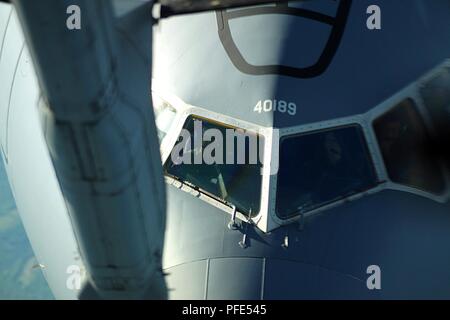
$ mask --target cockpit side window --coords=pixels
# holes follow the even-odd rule
[[[264,148],[264,139],[261,135],[236,128],[214,121],[190,115],[185,122],[182,132],[176,144],[164,165],[165,174],[182,182],[189,184],[208,195],[220,201],[224,201],[235,206],[241,212],[252,217],[257,215],[260,210],[262,175],[261,171],[262,167],[261,159]],[[209,152],[214,144],[218,147],[211,153],[216,159],[210,162],[205,160],[205,154]],[[214,138],[204,138],[210,133],[214,133]],[[200,143],[195,143],[197,139],[201,139]]]
[[[283,219],[292,217],[312,210],[369,189],[376,185],[377,179],[371,160],[362,130],[358,124],[291,136],[282,139],[280,145],[280,166],[277,179],[276,211],[278,216]]]
[[[450,68],[446,68],[422,87],[421,92],[424,103],[430,114],[437,132],[441,136],[447,136],[450,132]]]
[[[442,193],[445,188],[445,181],[442,173],[442,169],[438,160],[428,149],[430,145],[430,139],[425,125],[412,99],[406,99],[374,121],[374,128],[386,167],[389,178],[394,182],[437,194]]]
[[[449,148],[450,144],[450,67],[446,67],[422,86],[420,91],[422,96],[423,102],[430,115],[434,129],[435,134],[433,137],[433,148],[434,154],[442,158],[446,165],[448,170],[450,171],[450,152]]]

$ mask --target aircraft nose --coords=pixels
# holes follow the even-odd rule
[[[366,285],[366,279],[359,279],[353,276],[324,268],[315,265],[286,260],[244,257],[232,257],[201,260],[180,265],[165,270],[169,274],[167,280],[170,299],[196,299],[229,300],[290,299],[372,299],[376,298],[377,293],[368,289]]]

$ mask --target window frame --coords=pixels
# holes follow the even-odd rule
[[[229,129],[244,129],[241,127],[234,126],[227,123],[219,121],[214,119],[198,115],[193,113],[194,114],[188,114],[183,122],[182,129],[185,129],[185,124],[192,119],[193,121],[198,120],[208,122],[211,124],[215,124],[224,128]],[[257,212],[250,214],[246,214],[241,211],[237,208],[237,211],[244,216],[248,218],[255,218],[260,214],[261,210],[262,187],[263,180],[263,176],[264,175],[260,174],[261,180],[261,190],[259,196],[259,209]],[[199,192],[211,198],[211,200],[221,202],[226,205],[228,202],[224,199],[220,199],[220,197],[211,192],[201,188],[198,186],[194,186],[202,189]],[[166,174],[164,168],[169,160],[169,156],[167,156],[162,164],[163,166],[163,172],[164,176],[169,178],[172,180],[176,180],[175,176],[169,173]],[[257,136],[261,136],[265,140],[265,136],[259,132],[256,132],[248,128],[249,133]],[[265,153],[266,151],[265,142],[264,140],[263,148]],[[193,183],[188,181],[188,185],[189,184],[195,185]],[[259,149],[259,140],[257,140],[258,147]],[[216,199],[219,198],[220,200]],[[259,154],[258,157],[259,160]]]
[[[377,122],[382,120],[385,116],[396,109],[401,107],[402,104],[409,103],[412,109],[416,112],[419,117],[420,125],[423,125],[427,139],[430,139],[432,135],[431,134],[430,129],[425,120],[423,115],[420,111],[416,101],[412,98],[406,97],[397,104],[386,110],[381,114],[371,121],[371,125],[376,137],[376,131],[375,127]],[[404,182],[394,181],[390,175],[387,164],[380,146],[380,142],[377,136],[376,138],[378,147],[381,154],[386,172],[387,179],[392,183],[426,192],[427,193],[439,196],[446,192],[448,185],[445,174],[445,169],[442,164],[438,159],[437,161],[439,165],[439,174],[440,174],[444,184],[442,192],[434,192],[425,188],[408,184]]]
[[[371,134],[374,140],[377,154],[381,157],[382,171],[382,179],[386,181],[384,188],[385,189],[407,192],[424,197],[439,203],[444,203],[450,199],[450,172],[445,167],[441,160],[439,162],[445,183],[444,192],[437,194],[414,187],[392,181],[389,176],[386,166],[382,157],[382,152],[378,142],[374,128],[374,122],[387,113],[392,110],[405,100],[411,99],[416,110],[421,117],[427,132],[431,137],[435,134],[433,122],[430,114],[422,99],[421,88],[429,81],[433,79],[445,68],[450,68],[450,60],[447,60],[430,71],[392,96],[370,110],[366,114],[370,127]]]
[[[187,119],[192,116],[199,118],[203,118],[212,122],[218,122],[233,128],[239,128],[250,131],[263,136],[264,140],[264,163],[271,160],[272,140],[272,128],[262,126],[211,111],[207,109],[187,104],[182,100],[166,91],[158,85],[157,81],[152,81],[152,90],[172,106],[177,112],[169,131],[161,142],[160,147],[162,166],[166,162],[172,150]],[[269,183],[268,174],[270,170],[270,166],[263,166],[263,171],[261,183],[261,190],[259,212],[254,214],[250,218],[245,214],[237,210],[236,217],[243,221],[248,221],[255,224],[263,231],[267,231],[266,224],[268,219],[267,208]],[[165,175],[165,182],[181,190],[191,194],[197,198],[229,214],[231,219],[233,212],[233,208],[218,200],[208,195],[201,193],[187,185],[181,184],[176,180]]]
[[[372,187],[368,189],[351,195],[347,197],[329,202],[311,210],[294,216],[284,218],[280,218],[276,211],[276,202],[278,175],[270,176],[269,209],[269,214],[271,218],[276,224],[281,225],[290,224],[294,222],[300,222],[304,219],[323,212],[348,202],[356,200],[368,195],[375,193],[383,189],[382,168],[380,163],[381,159],[376,153],[372,136],[371,136],[367,120],[364,114],[357,115],[313,123],[290,127],[280,129],[280,137],[279,142],[284,138],[292,136],[335,129],[352,126],[358,126],[361,130],[361,132],[365,141],[365,145],[371,166],[375,176],[376,184]],[[279,149],[279,144],[275,146]]]
[[[295,217],[299,215],[305,215],[312,211],[315,211],[325,206],[329,206],[335,202],[340,202],[345,199],[350,198],[359,194],[364,194],[368,191],[375,188],[380,182],[378,173],[375,166],[373,157],[369,148],[366,134],[364,132],[364,127],[360,123],[354,122],[356,123],[350,123],[338,126],[334,126],[326,128],[315,130],[283,135],[279,141],[279,150],[281,153],[281,148],[283,141],[292,138],[323,133],[326,132],[331,132],[335,130],[350,128],[356,128],[359,134],[363,140],[362,143],[362,147],[367,157],[369,167],[372,172],[374,179],[374,183],[364,190],[359,192],[355,192],[348,196],[344,198],[337,198],[327,201],[321,203],[313,209],[302,213],[294,212],[287,216],[280,216],[276,208],[276,201],[279,195],[277,194],[275,198],[275,213],[278,218],[282,220],[287,220]],[[277,177],[277,181],[276,192],[278,193],[278,179]]]
[[[433,123],[430,115],[422,99],[420,90],[423,85],[434,78],[444,68],[450,68],[450,58],[393,95],[372,108],[367,112],[346,117],[282,128],[275,132],[272,127],[266,127],[211,111],[207,109],[187,104],[157,85],[157,81],[152,81],[152,90],[156,92],[176,109],[177,113],[170,130],[161,143],[161,161],[165,162],[171,151],[187,118],[192,115],[214,120],[232,126],[255,131],[264,136],[264,162],[272,165],[263,167],[260,203],[260,212],[249,220],[265,233],[281,226],[293,223],[298,223],[302,225],[305,218],[322,213],[346,203],[386,190],[400,191],[420,196],[439,203],[445,203],[450,200],[450,171],[442,164],[445,176],[445,191],[440,195],[433,194],[419,189],[399,184],[390,180],[372,123],[385,113],[396,107],[399,103],[408,98],[412,99],[429,133],[433,131]],[[272,150],[278,149],[282,137],[351,125],[360,125],[362,130],[378,183],[377,185],[370,189],[330,203],[302,214],[296,215],[290,218],[282,219],[276,214],[277,174],[270,175],[274,165],[278,160]],[[188,187],[179,185],[176,180],[166,178],[167,183],[185,191],[231,215],[233,210],[229,207],[207,197],[203,197]],[[249,221],[247,216],[237,212],[237,218],[244,221]]]

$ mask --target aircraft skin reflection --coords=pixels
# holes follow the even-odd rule
[[[352,1],[342,38],[327,68],[320,74],[304,78],[283,72],[289,64],[294,68],[306,68],[318,60],[329,36],[319,22],[304,22],[302,17],[277,13],[276,6],[267,6],[263,14],[248,15],[246,8],[162,19],[155,28],[153,76],[158,88],[155,92],[168,101],[173,97],[182,101],[172,103],[175,108],[183,103],[197,107],[188,111],[181,107],[179,113],[197,114],[205,108],[213,119],[218,115],[280,130],[280,135],[314,132],[355,124],[363,125],[364,131],[370,131],[375,120],[413,93],[418,94],[414,86],[429,73],[437,71],[450,56],[450,44],[443,35],[450,33],[448,1],[435,2],[431,5],[421,1],[410,3],[379,1]],[[272,179],[269,184],[268,209],[258,223],[258,215],[250,224],[243,218],[235,231],[227,227],[231,217],[211,204],[182,190],[187,188],[171,180],[168,189],[168,224],[163,265],[166,270],[170,297],[176,299],[367,299],[450,298],[450,255],[446,254],[450,236],[450,207],[447,196],[438,200],[411,189],[394,186],[386,172],[380,174],[379,166],[384,167],[381,150],[370,151],[377,174],[376,192],[363,192],[306,219],[279,220],[275,211],[275,198],[282,196],[276,193]],[[366,7],[376,4],[382,9],[383,29],[372,31],[366,28]],[[259,101],[289,101],[297,105],[297,113],[291,114],[257,107]],[[295,7],[334,14],[338,3],[312,1]],[[367,288],[367,282],[372,273],[367,271],[370,266],[379,266],[381,275],[381,290]],[[232,15],[226,37],[222,34],[221,12]],[[170,129],[162,143],[164,163],[164,148],[170,149],[174,142]],[[181,116],[173,124],[173,136],[177,135],[185,117]],[[375,136],[366,135],[370,150],[378,143]],[[282,48],[278,47],[274,35],[283,34]],[[199,33],[203,36],[193,44],[190,35]],[[241,59],[258,68],[240,67]],[[246,247],[239,246],[245,234]],[[288,170],[300,170],[298,163]],[[405,20],[398,19],[398,15],[411,17]],[[202,68],[204,61],[208,61],[208,68]]]
[[[446,134],[445,107],[450,101],[450,2],[446,0],[377,1],[307,1],[220,10],[187,15],[164,16],[179,12],[168,10],[150,29],[148,3],[118,14],[109,2],[104,2],[100,22],[90,29],[69,31],[56,28],[57,21],[39,22],[42,9],[18,0],[18,10],[31,55],[22,40],[13,42],[10,31],[20,32],[19,19],[7,9],[12,18],[6,26],[0,25],[0,35],[6,34],[0,62],[0,78],[9,90],[0,89],[0,119],[9,119],[0,125],[2,153],[21,217],[39,263],[46,266],[44,273],[56,299],[132,298],[203,299],[385,299],[450,298],[450,180],[441,146]],[[171,171],[170,154],[191,117],[206,119],[209,126],[241,128],[258,132],[264,137],[264,165],[254,178],[245,167],[180,167]],[[89,273],[81,292],[66,288],[67,266],[75,265]],[[367,8],[373,4],[382,9],[382,29],[367,29]],[[71,64],[54,67],[82,46],[88,54]],[[92,1],[78,1],[84,13],[99,12]],[[258,207],[253,205],[245,196],[260,190]],[[51,38],[60,36],[67,42],[56,50]],[[146,89],[151,81],[154,115],[147,106],[152,104]],[[216,191],[205,192],[203,185],[219,185]],[[280,155],[279,170],[273,171],[275,156]],[[423,140],[436,152],[423,151]],[[44,38],[35,31],[42,27],[48,32]],[[19,62],[15,73],[8,58]],[[78,32],[78,37],[66,38],[68,32]],[[80,86],[76,79],[86,79],[88,85]],[[86,46],[93,35],[95,46]]]

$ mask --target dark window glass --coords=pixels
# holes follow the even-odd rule
[[[277,181],[277,189],[276,210],[279,217],[286,218],[315,209],[319,207],[360,192],[369,189],[376,184],[376,177],[361,128],[356,125],[293,136],[282,139],[280,147],[280,166]]]
[[[433,138],[432,151],[435,156],[441,158],[450,170],[450,100],[450,68],[446,68],[428,82],[421,88],[421,92],[424,104],[430,114],[436,135]]]
[[[439,162],[429,151],[430,141],[425,125],[412,100],[408,99],[402,102],[391,110],[383,115],[374,122],[374,128],[383,157],[388,174],[391,180],[397,183],[413,187],[434,193],[440,193],[445,189],[445,184]]]
[[[190,135],[188,139],[181,134],[175,147],[180,143],[188,146],[180,152],[173,152],[175,159],[170,155],[164,166],[165,174],[183,182],[187,182],[210,196],[229,203],[235,205],[240,212],[254,216],[259,213],[260,207],[261,183],[262,179],[261,166],[262,153],[258,158],[259,151],[264,149],[264,141],[262,136],[242,130],[236,130],[224,124],[201,118],[191,116],[186,121],[183,128],[185,134]],[[223,143],[218,143],[222,149],[223,157],[219,157],[222,161],[209,164],[203,160],[199,163],[195,164],[195,155],[206,153],[207,147],[216,139],[204,140],[201,145],[202,150],[196,148],[194,133],[196,123],[201,125],[201,136],[208,130],[218,130],[223,138]],[[182,157],[190,160],[180,163],[176,159],[177,153]],[[234,134],[231,144],[227,144],[227,136],[230,132]],[[216,152],[210,154],[216,155]]]
[[[439,134],[446,135],[450,133],[450,69],[445,69],[426,84],[421,90],[424,103],[431,115],[435,127]]]

